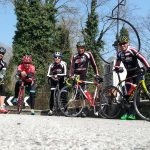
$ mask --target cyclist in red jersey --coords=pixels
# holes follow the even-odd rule
[[[5,52],[6,54],[6,49],[4,47],[0,47],[0,113],[8,113],[8,110],[6,109],[5,108],[4,100],[5,96],[5,86],[3,80],[4,82],[4,78],[6,73],[6,64],[4,60],[3,59]]]
[[[74,75],[80,75],[80,79],[82,80],[86,80],[87,79],[87,75],[89,64],[89,63],[91,64],[96,75],[97,76],[99,76],[99,74],[97,66],[93,56],[91,52],[86,52],[85,49],[86,51],[85,43],[82,41],[78,41],[76,47],[77,45],[77,54],[73,55],[71,58],[70,73],[70,78],[73,78]],[[84,117],[87,115],[83,112],[82,111],[82,116]],[[85,89],[85,85],[81,86]]]
[[[128,100],[129,97],[128,92],[129,91],[130,91],[132,85],[134,84],[138,84],[139,78],[137,77],[132,77],[137,74],[138,74],[139,71],[142,66],[141,67],[142,63],[141,65],[142,62],[148,70],[148,71],[150,70],[150,66],[148,62],[144,57],[142,54],[141,54],[134,48],[129,45],[129,41],[128,37],[124,36],[120,36],[118,42],[118,49],[117,58],[115,66],[115,69],[116,71],[119,70],[120,65],[121,61],[124,65],[127,71],[127,75],[126,78],[130,78],[131,79],[127,80],[126,81],[125,91],[127,91],[126,99]],[[130,106],[132,107],[127,108],[126,112],[125,113],[121,118],[123,120],[130,119],[134,120],[135,118],[135,114],[133,105]]]
[[[15,93],[14,102],[16,102],[18,97],[19,91],[19,87],[21,86],[21,82],[24,81],[25,83],[26,90],[29,91],[30,100],[31,114],[32,115],[36,114],[35,113],[34,111],[35,97],[35,67],[32,63],[32,57],[27,55],[26,55],[24,56],[23,56],[22,60],[22,64],[21,64],[18,66],[16,76],[20,79],[16,82],[15,89]]]

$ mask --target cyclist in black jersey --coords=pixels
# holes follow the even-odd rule
[[[60,52],[56,52],[53,54],[54,62],[51,64],[50,64],[47,75],[48,79],[48,83],[50,84],[51,90],[51,94],[49,102],[49,109],[50,109],[48,113],[48,115],[53,115],[54,98],[54,91],[57,85],[57,81],[59,84],[59,89],[62,89],[64,86],[64,79],[67,74],[67,66],[66,62],[62,61],[62,54]]]
[[[91,63],[92,66],[96,75],[99,76],[99,74],[97,66],[93,56],[91,52],[85,52],[85,43],[81,41],[82,42],[78,42],[77,45],[77,52],[79,52],[71,57],[70,73],[70,77],[72,77],[75,75],[73,74],[80,75],[80,79],[85,80],[87,77],[87,75],[89,63]]]
[[[4,79],[6,72],[6,63],[3,59],[5,52],[6,54],[6,49],[4,47],[0,47],[0,113],[7,113],[8,111],[9,110],[5,109],[4,100],[5,96],[5,92]]]
[[[99,74],[97,66],[93,56],[91,52],[86,52],[85,49],[86,51],[85,43],[82,41],[78,41],[76,47],[77,45],[77,54],[73,55],[72,54],[71,60],[70,71],[70,75],[69,73],[70,78],[73,78],[74,75],[80,75],[80,79],[82,80],[86,80],[87,79],[87,75],[89,63],[91,63],[91,64],[96,75],[97,76],[99,76]],[[83,110],[82,115],[84,118],[86,115]],[[84,84],[83,87],[84,88],[85,88]]]
[[[128,37],[124,36],[120,36],[119,38],[118,45],[118,49],[117,58],[115,66],[115,68],[116,72],[119,68],[121,62],[123,63],[127,71],[127,75],[126,78],[127,78],[131,77],[132,78],[126,81],[126,82],[130,83],[137,84],[139,80],[138,81],[138,77],[132,77],[138,73],[140,68],[142,64],[140,63],[143,63],[148,69],[149,71],[150,67],[150,66],[148,62],[144,57],[142,54],[141,54],[134,48],[129,45],[129,41]],[[134,108],[133,107],[129,107],[131,108],[126,111],[128,112],[124,114],[121,118],[122,120],[129,119],[135,119],[135,116],[133,112]],[[131,84],[125,84],[128,86],[126,86],[127,94],[130,88]],[[128,95],[127,98],[128,100]]]

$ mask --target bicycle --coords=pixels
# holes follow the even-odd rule
[[[86,105],[89,109],[92,108],[94,109],[94,113],[96,116],[97,112],[97,108],[99,108],[100,102],[100,94],[102,82],[102,78],[96,78],[96,80],[92,82],[90,81],[84,81],[79,79],[79,76],[75,76],[74,78],[74,82],[75,82],[73,85],[68,82],[69,79],[66,80],[67,86],[66,86],[63,88],[61,90],[58,97],[58,105],[61,111],[65,116],[70,117],[74,117],[79,116],[82,112],[84,107],[85,109]],[[94,95],[90,95],[88,91],[84,90],[83,84],[86,85],[86,84],[90,84],[95,85]],[[100,115],[100,112],[97,113]],[[99,107],[96,107],[97,106]]]
[[[138,74],[133,76],[134,77],[140,77],[140,79],[138,85],[134,86],[128,98],[128,101],[126,98],[127,94],[125,90],[125,86],[122,83],[127,80],[133,77],[127,78],[125,80],[121,80],[120,77],[119,73],[123,72],[122,68],[121,68],[117,71],[116,71],[119,81],[119,82],[117,86],[108,86],[104,88],[101,95],[102,97],[102,102],[100,108],[101,111],[106,118],[111,119],[116,118],[121,114],[121,110],[127,107],[128,107],[132,106],[129,104],[133,101],[135,110],[139,117],[140,117],[145,120],[150,120],[150,116],[146,116],[147,113],[144,113],[142,112],[144,107],[140,104],[146,104],[143,102],[150,102],[150,94],[148,90],[147,89],[144,77],[145,73],[145,69],[143,68],[141,68],[139,73]],[[146,100],[143,100],[144,97],[149,99]]]

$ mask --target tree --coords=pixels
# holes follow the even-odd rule
[[[97,0],[92,0],[91,3],[91,11],[88,15],[87,21],[86,22],[86,26],[82,32],[83,32],[84,39],[86,44],[86,48],[87,50],[91,50],[94,57],[98,66],[99,70],[102,70],[99,68],[102,68],[102,63],[100,58],[99,55],[104,44],[102,40],[101,41],[101,36],[102,35],[98,36],[98,27],[99,23],[98,20],[98,16],[96,12],[97,2]],[[93,72],[91,70],[90,68],[89,78],[90,76],[90,79],[93,75]]]

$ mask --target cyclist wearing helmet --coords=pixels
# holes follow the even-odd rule
[[[5,52],[6,54],[6,49],[4,47],[0,47],[0,113],[6,113],[9,111],[5,109],[4,101],[5,95],[5,87],[3,82],[6,72],[6,61],[5,63],[3,59]]]
[[[97,66],[93,56],[91,52],[85,52],[86,49],[85,44],[83,41],[78,41],[76,47],[77,45],[77,54],[73,55],[71,58],[70,73],[70,78],[73,78],[74,75],[80,75],[80,79],[82,80],[86,80],[87,79],[87,75],[89,63],[91,63],[92,66],[97,77],[98,75],[99,77],[99,74]],[[81,115],[83,117],[85,117],[86,115],[83,111]],[[84,84],[83,87],[84,88],[85,88]]]
[[[119,51],[117,55],[117,58],[115,66],[115,68],[116,72],[119,68],[121,62],[123,63],[127,71],[127,75],[126,78],[127,78],[131,77],[131,79],[126,81],[131,83],[136,84],[138,83],[138,77],[132,77],[138,73],[142,62],[148,69],[149,71],[150,67],[150,66],[146,59],[134,48],[129,45],[129,41],[128,37],[124,36],[120,36],[119,39],[118,43],[118,47]],[[132,106],[129,111],[128,109],[126,113],[121,117],[122,120],[129,119],[135,119],[135,116],[133,112],[134,108]],[[130,87],[126,87],[126,90],[130,89]],[[128,100],[128,95],[127,98]]]
[[[20,79],[16,82],[15,89],[15,93],[14,102],[16,102],[18,97],[19,92],[19,88],[21,85],[21,81],[24,81],[25,82],[25,86],[27,90],[28,91],[29,91],[30,100],[31,114],[32,115],[36,114],[35,113],[34,111],[35,97],[35,67],[32,63],[32,57],[27,55],[23,56],[22,60],[22,64],[21,64],[17,67],[17,71],[16,76]]]
[[[51,90],[51,94],[49,102],[49,109],[50,109],[48,113],[48,115],[53,115],[54,98],[54,91],[57,85],[57,81],[59,85],[59,87],[61,90],[64,86],[64,78],[67,74],[67,66],[66,62],[62,61],[62,54],[59,52],[55,52],[53,55],[54,62],[51,64],[50,64],[47,75],[48,79],[48,83],[50,84]]]
[[[95,62],[94,58],[91,52],[85,52],[85,43],[81,41],[82,42],[77,42],[77,52],[79,52],[71,57],[70,73],[70,77],[74,76],[74,74],[80,75],[80,79],[85,80],[86,80],[87,76],[87,75],[88,68],[89,64],[90,61],[96,75],[99,75],[97,66]]]

